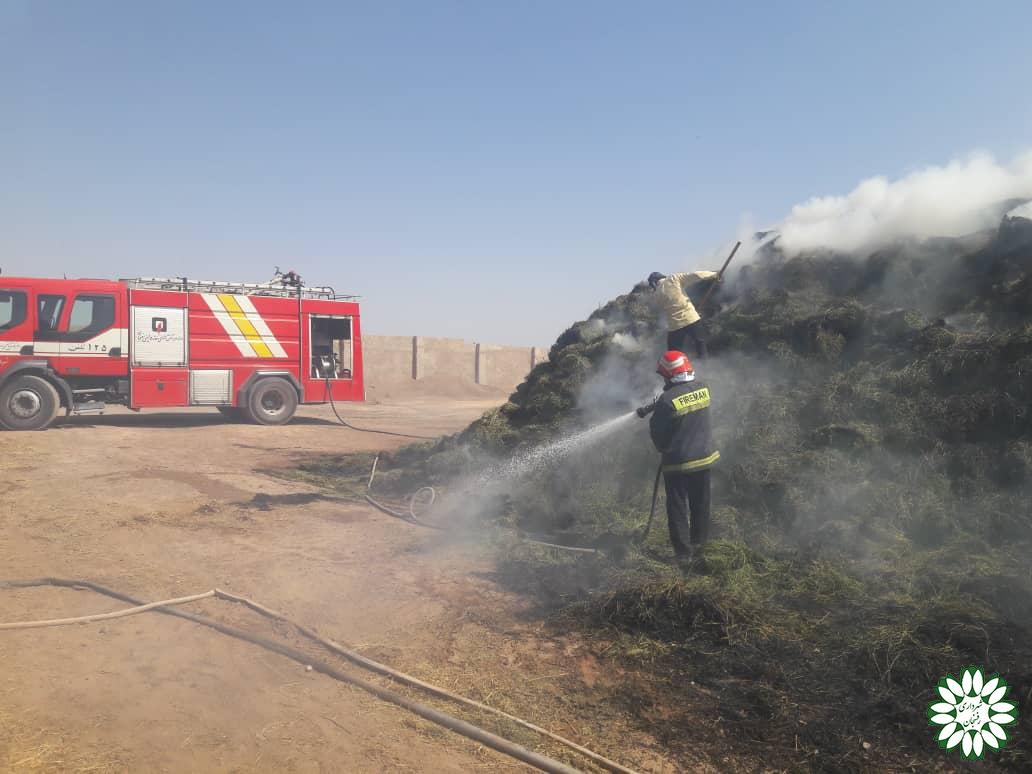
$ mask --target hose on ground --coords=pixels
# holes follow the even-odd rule
[[[430,494],[430,500],[427,506],[428,510],[436,500],[436,492],[433,487],[425,486],[415,491],[410,497],[407,504],[407,511],[402,511],[398,506],[386,504],[375,499],[368,493],[371,489],[375,477],[379,455],[375,455],[367,484],[367,494],[363,497],[369,504],[386,514],[417,525],[447,532],[447,528],[421,520],[415,511],[415,503],[420,493],[427,490]],[[596,554],[600,553],[597,549],[584,547],[571,546],[554,543],[516,533],[518,538],[522,541],[557,549],[580,553],[589,553]]]
[[[104,621],[133,615],[149,611],[160,607],[167,607],[184,604],[216,596],[216,590],[211,590],[200,594],[149,603],[126,609],[105,613],[70,618],[41,620],[9,623],[0,623],[0,630],[13,630],[39,628]]]
[[[662,462],[660,462],[656,472],[651,500],[650,512],[644,530],[632,542],[638,545],[643,545],[649,534],[654,519],[659,489],[659,484],[662,474]],[[526,536],[520,536],[523,541],[547,547],[579,553],[592,553],[597,554],[604,553],[595,548],[573,546],[554,543],[539,539]]]
[[[632,770],[572,741],[506,712],[451,692],[389,667],[320,635],[316,632],[293,621],[282,614],[249,599],[216,589],[215,594],[218,598],[237,602],[268,618],[290,625],[302,635],[360,666],[439,697],[504,718],[521,726],[545,736],[583,755],[609,771],[619,774],[636,774]]]
[[[414,504],[420,493],[428,490],[431,494],[430,508],[437,495],[432,487],[422,487],[410,496],[405,510],[401,510],[395,506],[386,504],[375,499],[367,493],[363,498],[371,505],[384,513],[400,519],[426,528],[444,531],[448,528],[423,521],[416,513]]]
[[[472,724],[401,695],[396,692],[345,673],[326,662],[311,658],[300,650],[206,617],[169,607],[154,606],[152,610],[188,620],[279,654],[332,678],[359,688],[383,700],[404,708],[425,719],[551,774],[578,774],[578,770],[547,756],[542,755]],[[140,607],[147,606],[143,601],[89,581],[44,577],[33,579],[0,581],[0,588],[26,588],[40,586],[53,586],[76,589],[85,588],[109,597]],[[223,598],[241,601],[234,595],[226,594]],[[208,593],[218,596],[218,591]]]
[[[518,536],[521,541],[550,548],[568,551],[574,553],[597,554],[604,553],[595,548],[568,545],[550,542],[542,539],[527,536],[519,533]]]
[[[430,499],[426,506],[428,511],[436,500],[436,492],[433,487],[425,486],[415,491],[409,498],[406,511],[401,510],[398,506],[386,504],[375,499],[369,494],[375,477],[379,455],[375,455],[367,484],[367,492],[363,497],[369,504],[388,515],[426,528],[447,531],[447,528],[424,521],[415,513],[415,503],[421,493],[427,490],[430,494]],[[655,514],[663,467],[662,460],[656,470],[649,514],[644,530],[632,542],[637,545],[642,545],[649,535]],[[521,541],[550,548],[576,553],[595,554],[605,553],[594,547],[573,546],[557,543],[517,533],[517,536]]]
[[[357,665],[442,698],[501,717],[558,742],[582,754],[608,770],[620,774],[634,774],[633,770],[629,769],[563,737],[513,715],[449,691],[387,666],[320,635],[316,631],[294,621],[283,614],[248,598],[216,588],[203,593],[150,603],[112,612],[68,618],[6,623],[0,623],[0,630],[15,630],[96,622],[130,616],[164,607],[175,606],[214,597],[240,604],[267,618],[287,624],[303,636],[321,645],[328,650],[344,657]]]
[[[433,487],[425,486],[418,489],[410,495],[405,506],[385,503],[373,498],[370,493],[375,476],[380,454],[377,454],[374,458],[367,484],[367,491],[364,498],[369,504],[386,514],[417,525],[432,529],[445,530],[445,528],[434,524],[422,521],[416,511],[416,503],[421,493],[429,492],[429,500],[426,506],[427,510],[432,507],[436,499],[436,492]]]
[[[340,424],[350,429],[360,432],[372,433],[405,438],[424,440],[436,440],[436,437],[403,433],[376,429],[359,427],[350,423],[343,418],[338,411],[333,398],[330,379],[326,377],[325,381],[326,387],[326,394],[332,410]]]

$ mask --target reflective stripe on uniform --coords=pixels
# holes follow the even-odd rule
[[[716,451],[703,459],[690,460],[682,463],[672,464],[663,466],[663,472],[689,472],[707,467],[711,465],[720,459],[720,452]]]
[[[708,388],[704,387],[703,388],[681,395],[673,399],[672,403],[674,410],[674,416],[681,416],[696,411],[710,407],[710,396]]]

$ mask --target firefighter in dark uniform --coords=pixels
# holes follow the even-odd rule
[[[706,542],[710,523],[710,469],[720,457],[712,439],[709,388],[695,376],[692,364],[684,353],[672,350],[665,353],[658,363],[657,371],[665,380],[664,392],[657,400],[650,422],[651,439],[662,457],[670,538],[678,560],[682,562],[690,559],[695,548]]]

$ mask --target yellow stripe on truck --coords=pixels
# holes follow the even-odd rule
[[[246,314],[241,308],[236,298],[230,294],[218,294],[218,299],[235,323],[240,332],[252,347],[259,358],[273,358],[274,355]]]

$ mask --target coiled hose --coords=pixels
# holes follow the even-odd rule
[[[415,491],[403,505],[389,504],[374,499],[369,493],[375,478],[379,455],[374,458],[367,484],[367,491],[364,498],[369,504],[386,514],[410,523],[427,528],[447,532],[447,528],[424,521],[416,511],[416,503],[423,492],[429,493],[429,500],[424,507],[423,513],[428,511],[436,501],[436,492],[433,487],[425,486]],[[603,552],[594,547],[574,546],[553,542],[551,538],[533,537],[517,532],[516,535],[521,541],[550,548],[577,553],[602,554]],[[644,530],[630,542],[635,545],[642,545],[648,537],[654,520],[663,465],[662,460],[656,470],[649,514]]]
[[[364,499],[371,505],[386,514],[429,529],[445,530],[446,528],[421,520],[416,512],[415,504],[421,494],[428,491],[430,498],[424,509],[429,510],[436,500],[436,491],[431,487],[425,486],[413,492],[403,510],[397,506],[386,504],[375,499],[369,493],[375,475],[379,454],[374,460]],[[433,437],[375,429],[358,427],[345,420],[338,411],[333,398],[330,380],[327,376],[325,380],[327,398],[334,414],[341,425],[356,431],[423,440],[437,440]],[[644,530],[632,543],[641,545],[648,537],[654,517],[658,493],[658,486],[662,471],[661,462],[655,477],[649,517]],[[571,546],[520,535],[522,541],[556,549],[582,553],[602,553],[593,547]]]

